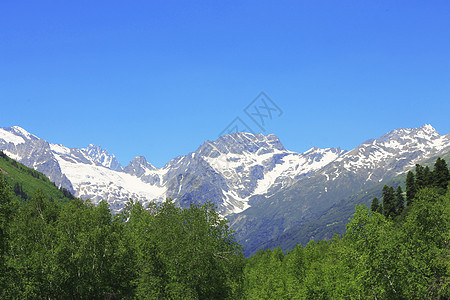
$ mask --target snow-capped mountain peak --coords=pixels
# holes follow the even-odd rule
[[[398,141],[407,139],[418,138],[430,141],[437,138],[441,137],[439,133],[437,132],[435,128],[428,124],[427,124],[417,128],[401,128],[393,130],[375,140],[380,143],[387,141],[396,140]]]
[[[8,129],[10,128],[0,128],[0,144],[4,143],[2,144],[5,144],[3,145],[10,144],[17,146],[17,145],[25,143],[25,140],[20,136],[15,134],[9,130]]]
[[[38,137],[30,133],[24,129],[18,126],[14,126],[9,129],[19,135],[28,139],[39,139]]]
[[[434,135],[434,134],[438,134],[438,133],[434,127],[430,124],[426,124],[419,128],[419,129],[424,131],[428,133],[430,133]]]
[[[93,144],[90,144],[89,146],[83,149],[89,157],[90,157],[97,163],[112,170],[119,171],[123,169],[119,162],[117,160],[114,154],[109,154],[109,152],[101,147]]]
[[[226,213],[237,213],[249,207],[252,198],[261,195],[270,195],[290,185],[302,176],[306,176],[310,172],[321,168],[334,160],[345,152],[339,149],[332,148],[324,149],[313,148],[305,153],[301,154],[286,150],[277,137],[272,134],[267,135],[244,133],[239,132],[223,136],[213,142],[207,141],[195,152],[220,176],[227,188],[223,191]]]
[[[12,127],[0,128],[0,139],[5,143],[11,143],[15,145],[23,144],[24,143],[28,140],[39,140],[39,138],[31,134],[22,128],[18,126],[14,126]]]
[[[148,163],[145,157],[143,156],[136,156],[123,170],[123,172],[140,177],[144,175],[150,171],[153,171],[157,169],[152,165],[153,164]]]
[[[336,160],[334,167],[328,170],[327,178],[333,180],[340,176],[341,171],[353,173],[358,173],[361,177],[365,177],[366,181],[379,182],[383,180],[400,174],[414,167],[417,163],[450,150],[450,135],[441,135],[430,125],[425,125],[419,128],[399,129],[393,130],[376,139],[372,139],[365,142],[351,151],[347,152],[343,156]]]
[[[265,136],[260,133],[255,135],[250,133],[239,132],[222,136],[213,142],[209,141],[205,142],[196,152],[202,155],[216,157],[218,152],[224,154],[243,154],[244,152],[251,153],[257,153],[261,154],[276,151],[274,150],[283,151],[287,151],[276,136],[272,134]]]

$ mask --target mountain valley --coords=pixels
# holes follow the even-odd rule
[[[418,128],[394,130],[378,138],[366,141],[351,151],[346,151],[339,148],[313,148],[303,153],[298,153],[287,150],[275,135],[254,134],[239,132],[220,137],[215,141],[206,141],[194,152],[174,158],[161,168],[156,168],[142,156],[135,157],[126,167],[121,166],[114,155],[98,146],[92,144],[82,149],[70,148],[43,140],[17,126],[0,129],[0,150],[17,161],[44,174],[59,187],[66,189],[78,198],[89,199],[95,204],[105,200],[114,214],[120,212],[128,199],[137,200],[145,206],[151,202],[160,202],[167,198],[173,199],[177,205],[186,208],[192,203],[201,204],[211,200],[221,215],[228,218],[239,239],[246,246],[246,255],[254,252],[282,236],[291,236],[295,231],[296,241],[304,243],[315,236],[316,226],[328,228],[321,238],[330,238],[333,232],[342,232],[345,221],[352,215],[347,203],[362,203],[367,191],[395,179],[414,167],[418,163],[447,154],[450,150],[450,135],[440,135],[430,124]],[[331,212],[337,211],[347,206],[337,218],[322,218]],[[301,234],[299,228],[311,228]],[[296,245],[292,243],[285,243],[290,248]]]

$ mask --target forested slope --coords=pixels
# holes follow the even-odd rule
[[[260,251],[248,259],[244,258],[242,251],[227,223],[216,211],[212,203],[181,209],[170,200],[144,208],[137,202],[129,201],[125,210],[119,215],[113,215],[105,201],[96,206],[84,200],[52,201],[50,195],[39,189],[24,199],[20,194],[15,197],[9,182],[14,171],[2,169],[6,174],[0,176],[0,299],[52,298],[73,299],[142,299],[392,299],[448,299],[450,295],[450,214],[449,170],[444,160],[438,158],[433,169],[417,166],[418,173],[410,173],[405,193],[391,193],[393,189],[387,185],[382,188],[380,201],[370,209],[363,205],[358,206],[343,235],[336,235],[330,240],[311,241],[304,247],[300,244],[286,254],[279,248]],[[18,179],[30,171],[18,168]],[[45,182],[39,173],[32,178]]]

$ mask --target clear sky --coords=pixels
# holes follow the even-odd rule
[[[17,125],[51,142],[79,148],[95,143],[105,147],[125,165],[135,156],[144,155],[150,163],[160,167],[176,156],[195,151],[205,140],[215,140],[232,121],[247,125],[253,132],[275,133],[288,150],[303,152],[314,146],[351,149],[370,138],[375,138],[393,129],[415,127],[430,123],[442,134],[450,133],[450,1],[277,1],[109,1],[0,1],[0,127]],[[272,113],[272,119],[266,118],[262,129],[243,110],[250,105],[260,107],[260,114]],[[272,101],[265,99],[267,105],[280,110],[264,110],[261,99],[251,102],[263,91]]]

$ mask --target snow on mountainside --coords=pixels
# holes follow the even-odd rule
[[[366,181],[380,182],[384,179],[398,175],[414,167],[415,164],[439,154],[450,151],[450,134],[440,136],[431,125],[425,125],[419,128],[394,130],[384,135],[377,139],[368,140],[353,150],[348,152],[334,162],[323,174],[330,180],[335,180],[342,172],[363,174]]]
[[[107,201],[112,211],[117,212],[123,208],[126,200],[131,199],[137,200],[145,205],[151,201],[164,199],[165,190],[156,186],[150,186],[135,176],[119,171],[111,170],[98,162],[97,156],[91,157],[85,149],[71,149],[60,145],[50,144],[52,151],[60,166],[62,171],[70,180],[76,192],[75,195],[83,199],[91,199],[92,203],[97,203],[103,200]]]
[[[318,173],[331,182],[344,172],[366,172],[366,181],[376,181],[409,168],[416,161],[450,147],[449,136],[440,136],[430,125],[415,129],[401,129],[395,130],[377,139],[368,141],[349,152],[334,148],[321,149],[313,148],[301,154],[286,150],[276,136],[271,134],[265,136],[261,134],[235,133],[223,136],[214,141],[207,141],[194,152],[173,159],[161,168],[156,168],[141,156],[136,157],[129,165],[123,168],[112,154],[98,146],[92,145],[82,149],[68,148],[62,145],[52,144],[29,133],[20,127],[0,128],[0,149],[13,158],[45,174],[58,185],[68,189],[78,197],[85,199],[89,198],[95,203],[106,199],[114,212],[120,211],[129,198],[138,200],[145,204],[151,201],[160,201],[168,197],[173,198],[181,207],[187,207],[192,203],[202,203],[206,201],[213,201],[223,215],[242,212],[260,200],[284,191],[297,182]]]
[[[249,200],[258,195],[271,195],[293,183],[295,179],[321,168],[345,152],[334,148],[323,149],[313,148],[302,154],[289,151],[284,148],[278,138],[274,135],[265,136],[261,134],[254,135],[246,133],[236,133],[219,138],[216,142],[208,142],[199,148],[198,152],[216,172],[222,175],[230,191],[224,193],[226,203],[232,204],[237,202],[245,205],[230,212],[237,213],[249,207]]]
[[[83,150],[87,153],[87,155],[94,159],[94,161],[110,169],[117,171],[121,171],[122,167],[114,155],[110,155],[107,150],[103,149],[99,146],[91,144],[86,148],[82,149]]]

